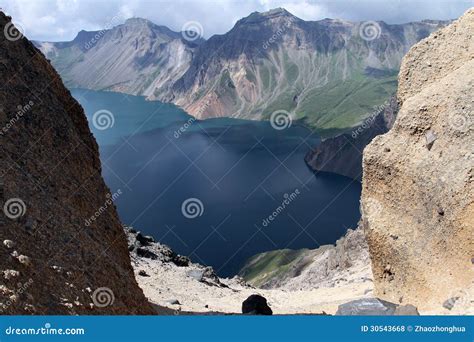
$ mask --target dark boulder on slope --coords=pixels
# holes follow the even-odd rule
[[[255,315],[272,315],[273,313],[270,307],[268,306],[267,301],[263,296],[257,295],[250,295],[242,304],[242,313],[244,314]]]

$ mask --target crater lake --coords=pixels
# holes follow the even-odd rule
[[[334,174],[320,173],[316,175],[305,164],[304,157],[308,150],[318,144],[320,138],[307,128],[294,122],[287,129],[277,130],[267,121],[251,121],[226,118],[203,120],[196,120],[181,109],[171,104],[148,101],[141,97],[109,92],[72,89],[72,94],[84,108],[92,131],[99,145],[102,163],[102,173],[112,193],[122,222],[169,246],[176,252],[190,257],[192,261],[212,266],[221,277],[235,276],[246,259],[258,253],[278,249],[316,248],[321,245],[334,243],[349,228],[355,228],[360,217],[359,204],[361,185],[357,181]]]

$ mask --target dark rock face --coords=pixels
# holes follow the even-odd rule
[[[146,271],[142,270],[140,270],[138,274],[140,276],[145,277],[149,277],[151,276],[147,274]]]
[[[139,248],[136,248],[136,253],[139,257],[148,258],[154,260],[158,259],[158,256],[154,253],[144,248],[140,247],[137,247]]]
[[[0,13],[0,99],[0,171],[0,204],[3,209],[0,213],[0,240],[5,242],[0,247],[0,312],[6,314],[154,314],[152,309],[136,282],[130,263],[125,237],[114,206],[109,201],[109,190],[102,179],[98,148],[89,128],[83,110],[62,83],[60,77],[44,57],[26,38],[12,39],[3,33],[11,27],[10,18]],[[96,305],[99,288],[108,288],[111,294],[109,306]]]
[[[267,301],[263,296],[257,295],[250,295],[242,304],[242,313],[244,314],[255,315],[272,315],[273,313],[270,307],[268,306]]]
[[[356,300],[340,305],[335,315],[345,315],[349,316],[354,315],[362,315],[360,316],[369,315],[383,316],[390,315],[419,315],[417,308],[412,305],[407,305],[399,306],[399,305],[375,298],[366,298],[362,299]]]
[[[150,236],[145,236],[140,233],[139,232],[136,236],[136,240],[141,243],[142,246],[146,246],[150,244],[151,243],[155,242],[154,238]]]
[[[129,245],[128,248],[129,252],[143,258],[148,258],[154,260],[159,260],[163,262],[171,262],[180,267],[187,267],[191,262],[188,257],[177,254],[167,246],[157,243],[152,236],[146,236],[130,227],[124,227]]]
[[[365,147],[371,142],[373,138],[389,131],[395,120],[398,109],[398,104],[396,98],[392,97],[386,104],[371,116],[364,120],[362,124],[354,128],[350,132],[322,141],[320,145],[306,154],[305,160],[309,167],[317,172],[321,171],[335,173],[360,181],[362,178],[362,153]]]

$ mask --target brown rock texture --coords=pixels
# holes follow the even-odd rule
[[[8,17],[0,13],[0,131],[1,138],[0,171],[0,313],[7,314],[150,314],[154,312],[136,282],[130,262],[126,240],[108,189],[101,176],[101,166],[97,145],[89,129],[83,110],[64,86],[59,76],[40,52],[25,38],[18,37]],[[97,213],[90,225],[85,222]]]
[[[423,309],[440,309],[444,301],[472,286],[474,279],[474,189],[474,102],[473,98],[474,82],[474,8],[470,10],[449,26],[438,31],[414,46],[403,60],[399,77],[398,97],[401,107],[393,127],[387,134],[377,137],[364,149],[362,204],[363,220],[369,246],[377,296],[388,301],[414,304]]]

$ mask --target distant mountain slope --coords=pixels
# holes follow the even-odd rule
[[[212,36],[208,41],[188,42],[176,33],[141,19],[134,19],[107,31],[94,46],[84,52],[77,43],[39,43],[41,48],[63,76],[68,85],[97,89],[105,89],[145,95],[152,99],[176,103],[198,118],[205,118],[225,116],[253,119],[268,119],[277,109],[286,111],[295,119],[301,119],[312,127],[330,130],[338,130],[356,125],[371,112],[371,107],[381,104],[396,92],[396,76],[401,59],[411,46],[446,23],[437,21],[427,21],[397,25],[389,25],[382,22],[355,23],[339,20],[326,19],[314,22],[301,20],[282,8],[263,13],[256,12],[242,19],[226,34]]]
[[[37,47],[49,58],[62,77],[67,86],[93,89],[118,91],[132,94],[149,95],[157,88],[165,89],[167,85],[172,84],[184,74],[190,63],[193,49],[202,41],[202,38],[190,43],[182,38],[181,33],[175,32],[164,26],[158,26],[145,19],[133,18],[127,20],[124,24],[117,26],[112,29],[92,32],[81,31],[73,41],[56,43],[46,42],[36,42]]]
[[[374,24],[375,30],[380,30],[380,37],[371,41],[364,40],[359,34],[360,24],[330,19],[314,22],[305,22],[280,8],[266,13],[255,13],[237,22],[233,29],[224,35],[213,36],[197,48],[191,66],[179,81],[165,91],[157,89],[154,96],[163,100],[171,100],[182,106],[192,114],[200,117],[233,116],[256,119],[268,119],[275,110],[284,110],[293,114],[296,119],[304,118],[311,126],[323,128],[340,128],[353,126],[376,105],[380,104],[396,91],[396,75],[401,59],[411,45],[439,27],[440,23],[418,23],[399,25]]]

